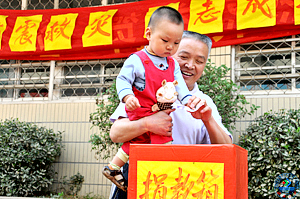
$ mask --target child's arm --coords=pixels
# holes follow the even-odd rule
[[[135,109],[140,107],[139,101],[134,95],[128,94],[130,95],[126,95],[123,99],[123,100],[125,103],[126,108],[130,111],[136,110]]]
[[[189,100],[192,95],[190,93],[181,73],[179,64],[178,63],[176,60],[174,60],[175,64],[174,75],[174,79],[177,80],[178,84],[176,87],[176,91],[178,92],[178,100],[184,105],[186,105],[187,104]]]
[[[138,65],[141,64],[142,64],[138,56],[134,54],[127,58],[116,79],[116,83],[117,93],[119,97],[120,101],[124,102],[124,97],[128,95],[134,95],[133,92],[132,87],[134,84],[134,82],[137,77],[138,69]]]

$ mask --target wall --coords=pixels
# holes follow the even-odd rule
[[[264,114],[266,112],[270,111],[275,112],[279,112],[281,108],[282,109],[299,109],[300,107],[300,100],[299,96],[294,95],[290,96],[288,95],[272,96],[264,95],[266,96],[246,97],[247,101],[260,107],[255,113],[253,116],[247,116],[244,118],[242,118],[236,122],[236,130],[233,135],[234,137],[234,142],[237,143],[240,135],[243,133],[251,121],[255,119],[257,117]],[[249,106],[246,107],[249,108]]]
[[[91,128],[91,124],[89,121],[89,114],[95,111],[96,107],[95,101],[92,100],[87,102],[70,102],[52,103],[46,102],[40,103],[0,104],[0,119],[3,120],[9,118],[19,118],[20,121],[31,122],[36,124],[39,126],[45,126],[46,128],[50,128],[57,132],[58,131],[63,131],[63,144],[65,148],[62,152],[62,154],[55,164],[55,169],[58,173],[58,179],[64,176],[71,177],[79,172],[85,179],[80,195],[86,195],[90,193],[97,195],[101,195],[108,199],[111,184],[110,181],[103,177],[101,171],[102,167],[107,164],[108,161],[98,160],[94,157],[94,151],[91,152],[91,144],[88,142],[91,134],[97,133],[97,128]]]

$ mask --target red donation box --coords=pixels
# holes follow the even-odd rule
[[[130,146],[130,160],[129,175],[128,198],[131,199],[195,199],[248,199],[248,173],[247,150],[233,144],[224,144],[210,145],[206,144],[196,145],[156,145],[134,144]]]

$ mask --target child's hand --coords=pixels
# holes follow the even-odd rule
[[[140,107],[139,101],[135,96],[131,95],[129,95],[125,100],[125,104],[127,109],[130,111],[132,111]]]

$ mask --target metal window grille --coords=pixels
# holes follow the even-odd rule
[[[291,94],[300,93],[300,35],[296,35],[264,41],[262,41],[238,45],[235,49],[235,67],[234,71],[236,84],[239,84],[241,92],[246,95],[287,94]]]
[[[3,60],[0,64],[0,93],[1,101],[14,100],[24,100],[27,98],[35,98],[35,100],[51,100],[74,97],[78,98],[95,96],[103,92],[111,85],[118,74],[123,64],[124,60],[122,59],[116,59],[114,60],[98,60],[76,61],[55,62],[43,61],[38,62],[28,61],[15,61],[13,60],[9,61]]]
[[[0,8],[3,9],[26,9],[30,10],[43,9],[54,9],[61,8],[59,9],[70,8],[89,7],[93,6],[97,6],[122,3],[135,2],[139,0],[21,0],[23,1],[17,0],[0,0]]]
[[[22,2],[18,0],[0,0],[0,8],[3,9],[7,9],[20,10],[21,8]]]
[[[113,82],[118,74],[120,70],[123,65],[124,59],[116,59],[114,60],[96,60],[80,61],[58,62],[55,68],[55,77],[54,84],[56,92],[53,96],[57,99],[65,97],[69,98],[70,97],[95,96],[99,94],[104,92]]]

